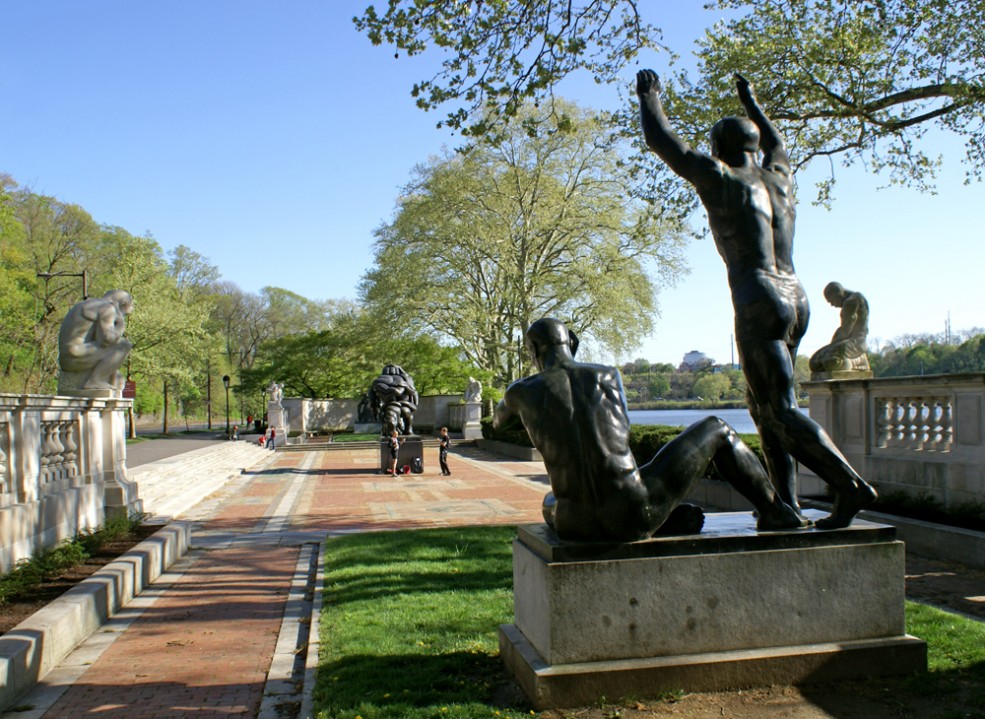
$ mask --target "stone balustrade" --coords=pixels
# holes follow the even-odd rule
[[[0,572],[9,570],[18,560],[29,557],[39,549],[53,546],[83,530],[97,527],[104,522],[107,513],[140,511],[136,485],[126,476],[125,413],[131,400],[107,398],[0,394]]]
[[[813,381],[802,384],[810,396],[810,416],[823,426],[854,467],[884,494],[896,491],[931,498],[950,508],[976,503],[985,504],[985,373]],[[823,490],[819,480],[801,466],[801,494],[809,494]]]

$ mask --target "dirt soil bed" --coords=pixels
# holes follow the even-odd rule
[[[0,634],[5,633],[18,624],[80,582],[161,529],[159,525],[141,525],[131,535],[105,543],[92,557],[81,564],[64,571],[58,576],[38,585],[28,594],[0,606]]]

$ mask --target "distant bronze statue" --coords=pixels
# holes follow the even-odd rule
[[[59,391],[86,390],[110,390],[116,392],[122,391],[124,379],[119,370],[132,348],[132,344],[123,336],[126,328],[126,315],[132,311],[133,300],[130,294],[121,290],[113,290],[98,298],[90,298],[76,304],[70,309],[62,323],[59,334]]]
[[[365,424],[373,422],[375,418],[373,413],[370,393],[366,392],[361,398],[357,408],[357,416],[356,423]]]
[[[680,503],[711,464],[758,509],[758,529],[773,530],[801,528],[810,524],[779,498],[755,454],[724,421],[711,416],[693,425],[661,449],[649,463],[638,468],[629,447],[629,422],[621,377],[617,368],[575,361],[579,338],[557,319],[546,318],[535,322],[526,330],[525,345],[540,373],[511,383],[495,412],[493,426],[502,427],[519,418],[544,459],[552,490],[544,499],[544,518],[561,539],[580,541],[635,541],[660,533],[688,533],[700,531],[704,517],[698,507]]]
[[[398,365],[386,365],[378,378],[373,381],[369,391],[371,408],[375,419],[381,423],[381,436],[389,437],[393,431],[403,435],[413,434],[413,415],[418,406],[419,398],[412,379],[409,374]]]
[[[796,495],[796,458],[830,485],[835,492],[834,514],[818,522],[820,529],[846,527],[859,510],[876,500],[876,491],[856,473],[822,428],[798,410],[794,389],[794,365],[797,349],[808,324],[809,308],[806,294],[795,273],[792,260],[795,214],[792,170],[781,136],[761,109],[748,80],[735,74],[737,92],[749,118],[725,117],[711,128],[711,155],[695,151],[673,132],[661,105],[659,79],[652,70],[642,70],[636,77],[645,142],[673,171],[693,185],[706,210],[717,248],[726,265],[735,316],[736,343],[747,384],[748,408],[759,430],[770,475],[782,499],[799,511]],[[760,149],[763,153],[762,164],[757,161]]]
[[[867,341],[869,309],[867,299],[860,293],[849,290],[836,282],[830,282],[824,289],[823,294],[831,305],[840,309],[841,324],[834,333],[829,344],[818,349],[810,359],[809,367],[813,373],[839,372],[844,371],[867,372],[871,371],[867,356]]]

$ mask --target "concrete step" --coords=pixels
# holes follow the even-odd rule
[[[144,511],[150,514],[148,521],[162,521],[178,516],[224,486],[231,478],[239,475],[246,469],[260,469],[272,460],[274,453],[246,442],[231,442],[218,445],[213,445],[128,470],[128,477],[138,485],[138,496],[142,501]]]

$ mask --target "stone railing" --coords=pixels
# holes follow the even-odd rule
[[[903,491],[913,496],[928,496],[951,508],[967,503],[985,503],[985,373],[849,380],[843,379],[803,383],[810,396],[810,416],[823,426],[854,467],[883,492]],[[802,493],[812,493],[811,487],[819,490],[818,480],[801,466]]]
[[[19,560],[30,556],[38,549],[52,546],[82,530],[102,525],[107,513],[139,511],[136,486],[126,477],[125,412],[131,401],[114,398],[81,398],[58,396],[0,394],[0,572],[7,571]]]

